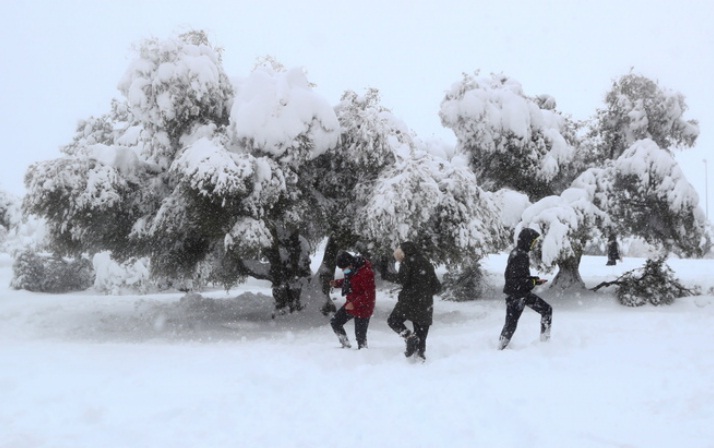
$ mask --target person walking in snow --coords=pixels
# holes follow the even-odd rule
[[[505,273],[505,285],[503,291],[507,294],[506,301],[507,306],[505,323],[501,333],[498,346],[499,350],[506,348],[515,332],[517,324],[526,305],[541,315],[541,331],[540,335],[541,341],[549,341],[552,318],[552,307],[538,296],[531,292],[536,285],[544,284],[547,280],[530,275],[529,262],[529,253],[535,245],[540,235],[534,229],[524,228],[519,234],[516,247],[510,252]]]
[[[389,327],[403,338],[406,345],[405,356],[410,357],[415,354],[421,361],[425,360],[426,342],[430,327],[433,322],[433,295],[439,292],[441,285],[430,262],[424,256],[413,242],[405,241],[394,251],[394,259],[400,263],[398,272],[392,272],[387,269],[382,269],[381,275],[384,280],[395,282],[402,285],[397,302],[387,321]],[[413,330],[408,329],[404,323],[408,320],[412,322]]]
[[[367,334],[369,323],[375,307],[376,291],[374,273],[371,263],[362,256],[355,256],[343,251],[337,255],[336,262],[337,267],[343,270],[344,278],[330,281],[330,286],[342,289],[342,295],[346,297],[346,302],[332,317],[330,323],[343,348],[351,348],[344,326],[347,322],[354,318],[355,322],[355,335],[359,350],[367,347]]]
[[[606,265],[611,266],[616,265],[617,261],[621,261],[622,259],[620,252],[618,243],[616,237],[616,235],[613,231],[609,236],[607,247],[607,257],[608,259]]]

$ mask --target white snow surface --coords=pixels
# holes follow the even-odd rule
[[[490,255],[483,263],[492,290],[486,299],[462,303],[437,300],[425,364],[411,362],[403,357],[403,342],[385,324],[396,298],[390,284],[380,284],[367,350],[340,349],[327,321],[312,302],[304,312],[271,318],[272,302],[268,283],[251,281],[231,291],[203,291],[202,298],[175,293],[112,296],[90,291],[59,296],[10,290],[11,258],[0,256],[0,447],[396,447],[674,447],[714,447],[714,293],[714,260],[670,260],[669,264],[686,285],[701,285],[704,295],[680,299],[672,306],[627,308],[616,303],[612,288],[559,297],[545,287],[536,291],[554,307],[552,341],[542,344],[538,339],[538,315],[526,308],[510,347],[504,351],[495,350],[505,313],[502,276],[507,254]],[[605,266],[605,257],[584,257],[581,270],[588,288],[643,264],[644,260],[631,258],[613,267]],[[354,343],[352,322],[345,327]]]

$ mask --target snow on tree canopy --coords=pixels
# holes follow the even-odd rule
[[[676,214],[696,207],[700,200],[695,190],[685,177],[678,164],[670,153],[660,148],[653,140],[645,139],[636,142],[625,151],[615,162],[615,169],[620,176],[633,176],[639,179],[638,186],[638,193],[643,196],[653,195],[666,201],[671,211]],[[646,191],[654,188],[654,191]]]
[[[613,189],[612,166],[609,161],[607,166],[603,168],[598,167],[590,168],[583,172],[572,182],[571,187],[584,189],[593,200],[594,204],[603,211],[609,211],[610,207],[611,197],[610,193]]]
[[[206,38],[195,40],[203,33],[189,33],[178,38],[162,40],[152,39],[144,41],[139,50],[139,57],[132,62],[117,87],[126,98],[134,117],[144,123],[160,124],[175,137],[190,120],[200,117],[217,121],[226,121],[232,97],[232,87],[223,70],[218,52],[208,44]]]
[[[263,220],[258,220],[247,217],[241,217],[236,222],[230,231],[224,238],[224,246],[227,251],[234,251],[246,255],[251,254],[257,256],[262,248],[270,247],[273,241],[273,238],[270,231]]]
[[[555,100],[547,94],[532,98],[525,95],[520,83],[506,76],[493,74],[489,77],[477,79],[465,73],[463,81],[453,84],[441,104],[440,115],[443,126],[454,130],[459,146],[472,155],[472,161],[483,185],[495,189],[506,187],[527,192],[531,195],[540,196],[541,192],[535,193],[519,183],[520,178],[534,178],[547,184],[561,173],[561,167],[570,162],[574,154],[574,148],[565,137],[570,133],[567,119],[555,110]],[[533,182],[531,189],[540,190]]]
[[[109,146],[102,144],[84,146],[83,151],[89,159],[94,159],[109,167],[116,169],[124,178],[135,178],[137,169],[145,164],[140,160],[136,154],[131,148],[120,146]]]
[[[403,142],[413,146],[412,133],[404,122],[395,117],[391,111],[380,104],[379,90],[371,88],[363,95],[359,95],[353,91],[346,91],[343,95],[339,104],[334,108],[341,126],[342,138],[337,150],[341,157],[349,159],[364,170],[370,171],[378,170],[393,159],[393,147],[398,146]]]
[[[411,150],[409,156],[399,150],[396,164],[384,172],[377,181],[371,196],[356,224],[368,238],[378,242],[383,247],[392,247],[405,240],[423,240],[426,235],[434,246],[430,250],[435,262],[450,262],[449,252],[467,252],[477,259],[484,255],[488,248],[496,246],[500,242],[502,228],[498,220],[498,210],[491,198],[478,187],[475,176],[467,166],[440,159],[422,150]]]
[[[261,216],[266,208],[270,208],[287,189],[287,181],[283,172],[274,161],[267,157],[256,157],[250,154],[228,151],[221,140],[222,134],[214,136],[199,129],[195,134],[199,136],[194,142],[191,137],[181,140],[188,144],[187,148],[174,162],[171,168],[172,173],[184,184],[201,195],[208,197],[239,199],[244,210],[256,217]]]
[[[514,228],[521,220],[523,212],[531,205],[527,195],[510,189],[502,189],[490,194],[495,202],[499,205],[501,221],[505,228]]]
[[[227,151],[221,146],[216,145],[211,139],[202,138],[189,147],[173,163],[171,170],[194,190],[205,196],[242,196],[249,192],[247,182],[253,175],[252,156],[245,154],[235,154]]]
[[[480,145],[489,151],[503,151],[504,149],[498,142],[502,135],[511,134],[521,139],[531,140],[534,130],[541,130],[552,143],[550,155],[556,163],[571,156],[573,149],[560,134],[563,117],[552,110],[554,100],[550,97],[545,100],[535,101],[524,94],[521,84],[513,79],[500,75],[493,74],[489,77],[477,80],[467,76],[463,83],[455,83],[441,106],[440,116],[444,125],[452,129],[460,140],[466,141],[478,137]],[[459,126],[467,121],[469,126]]]
[[[684,120],[683,115],[687,108],[683,94],[659,87],[658,83],[640,75],[629,73],[614,83],[612,89],[606,96],[607,109],[599,111],[600,132],[603,136],[607,151],[613,159],[620,155],[630,146],[638,140],[650,138],[662,149],[667,150],[681,146],[692,147],[698,137],[700,130],[697,120]]]
[[[340,126],[334,110],[328,102],[313,91],[302,69],[297,68],[285,71],[280,71],[262,64],[256,68],[249,77],[236,81],[236,97],[231,113],[230,128],[233,138],[251,148],[271,154],[278,158],[298,158],[313,159],[338,144],[340,133]],[[295,154],[295,150],[300,150],[303,154]]]
[[[90,209],[100,210],[115,206],[120,202],[121,196],[118,192],[126,188],[126,181],[121,177],[116,169],[95,159],[69,157],[51,161],[39,162],[30,167],[33,174],[30,178],[33,182],[27,187],[34,192],[33,196],[28,195],[28,201],[32,201],[34,197],[51,196],[56,193],[73,198],[72,209],[65,212],[66,216],[70,216],[79,210]]]

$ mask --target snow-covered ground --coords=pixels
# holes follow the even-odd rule
[[[538,342],[538,314],[526,309],[509,349],[501,352],[494,349],[505,316],[501,278],[506,255],[490,256],[485,263],[493,290],[490,298],[464,304],[437,300],[425,365],[405,360],[402,341],[386,327],[386,318],[396,300],[386,286],[378,292],[377,310],[369,329],[369,350],[341,349],[315,303],[302,313],[270,319],[272,305],[266,283],[253,281],[227,293],[221,289],[202,294],[210,300],[191,300],[178,293],[137,296],[104,296],[93,293],[50,295],[10,290],[11,260],[0,258],[0,448],[51,447],[401,447],[642,447],[714,447],[714,260],[670,260],[670,265],[686,285],[701,285],[705,295],[682,299],[667,307],[624,308],[616,303],[611,289],[559,297],[546,288],[538,292],[554,306],[553,334],[550,343]],[[603,257],[584,257],[581,271],[589,288],[644,263],[642,259],[627,259],[616,267],[607,267]]]

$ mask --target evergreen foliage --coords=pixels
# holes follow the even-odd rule
[[[13,264],[13,278],[10,285],[15,289],[24,289],[30,291],[52,293],[60,293],[85,290],[94,284],[94,273],[91,262],[84,258],[79,258],[69,261],[58,257],[41,255],[28,251],[17,256]]]
[[[594,288],[595,291],[603,287],[614,285],[618,287],[616,295],[620,303],[626,306],[641,306],[649,303],[656,306],[672,304],[678,298],[699,294],[698,288],[689,289],[681,284],[670,267],[665,262],[667,257],[660,257],[656,259],[648,259],[644,267],[626,272],[615,281],[602,283]]]
[[[430,154],[423,151],[409,149],[409,152],[398,158],[397,163],[383,173],[377,181],[362,214],[358,216],[358,225],[369,241],[374,241],[377,248],[395,248],[401,241],[410,240],[416,242],[433,262],[453,267],[475,263],[489,251],[503,247],[506,233],[500,222],[497,208],[490,197],[478,187],[474,174],[466,167],[454,162],[440,161]]]
[[[706,251],[710,244],[706,220],[698,204],[698,196],[670,153],[658,147],[654,141],[646,139],[635,143],[622,154],[615,163],[613,190],[611,194],[613,205],[611,213],[618,223],[618,227],[627,234],[640,236],[649,243],[663,247],[667,251],[673,251],[686,256],[702,256]]]
[[[591,134],[597,141],[595,148],[599,161],[614,160],[621,156],[637,140],[652,139],[660,148],[668,150],[677,147],[692,147],[699,134],[698,122],[694,120],[685,120],[681,117],[687,111],[684,95],[660,87],[658,83],[644,76],[630,73],[614,81],[612,87],[605,97],[606,107],[597,112],[595,128],[591,130]]]
[[[441,296],[444,300],[457,301],[468,301],[483,297],[484,290],[483,277],[483,273],[480,266],[477,262],[475,265],[468,266],[461,270],[455,270],[445,273],[443,277],[443,291]]]
[[[520,83],[507,76],[493,74],[489,77],[478,78],[464,73],[463,79],[449,90],[442,102],[440,114],[443,125],[453,130],[457,138],[458,146],[469,156],[469,160],[483,188],[492,191],[507,188],[525,192],[533,202],[549,195],[557,194],[569,184],[571,174],[566,168],[574,156],[577,125],[556,110],[555,98],[545,95],[530,97],[525,94]]]

